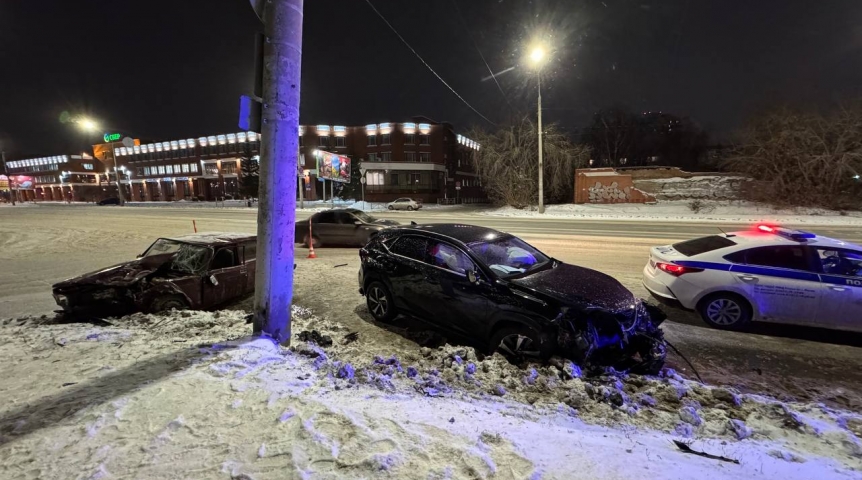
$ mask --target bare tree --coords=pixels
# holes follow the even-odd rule
[[[493,132],[474,130],[470,134],[482,147],[473,154],[474,165],[484,188],[493,202],[523,208],[538,203],[538,134],[536,125],[531,121],[524,119]],[[555,125],[548,125],[544,131],[544,189],[546,203],[567,203],[573,201],[574,179],[575,169],[588,164],[589,150],[582,145],[573,145],[565,135],[561,133]]]
[[[859,208],[862,191],[858,176],[862,169],[862,102],[838,109],[827,116],[808,112],[800,112],[784,109],[769,113],[753,121],[742,133],[725,164],[729,169],[747,174],[758,180],[757,187],[748,190],[746,196],[750,199],[778,204],[838,208]]]

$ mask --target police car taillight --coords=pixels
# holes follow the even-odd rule
[[[657,268],[667,273],[677,277],[687,273],[692,273],[701,272],[704,270],[700,268],[689,267],[673,264],[660,262],[656,262],[656,268]]]

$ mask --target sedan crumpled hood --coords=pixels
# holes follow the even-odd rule
[[[66,289],[79,286],[90,285],[119,286],[128,286],[133,284],[142,278],[154,271],[157,266],[146,264],[139,260],[119,264],[63,281],[53,285],[53,289]]]
[[[619,312],[630,308],[636,304],[636,296],[613,277],[591,269],[558,262],[557,267],[544,270],[511,281],[516,285],[534,290],[538,293],[544,294],[567,303],[574,303],[584,306],[592,306],[602,308],[612,312]]]

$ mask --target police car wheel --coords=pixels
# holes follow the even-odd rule
[[[738,330],[742,329],[750,323],[752,316],[752,310],[750,305],[745,299],[738,295],[731,293],[716,293],[705,298],[698,304],[698,310],[702,318],[706,323],[715,328],[731,330]]]

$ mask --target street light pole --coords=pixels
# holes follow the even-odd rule
[[[541,82],[541,72],[539,72],[538,75],[538,196],[539,206],[538,210],[541,215],[545,210],[543,192],[543,138],[542,115]]]

